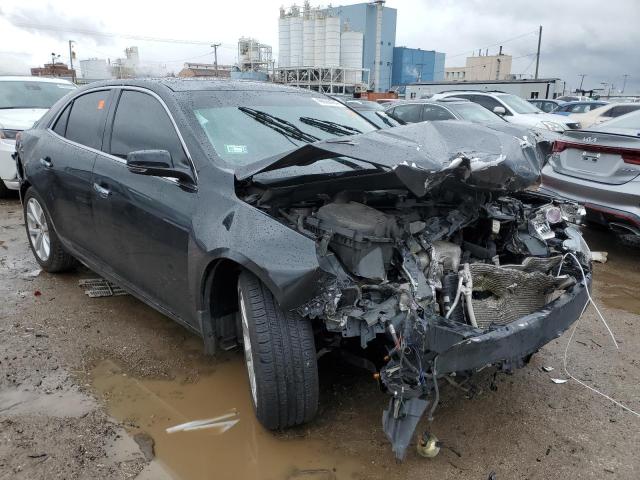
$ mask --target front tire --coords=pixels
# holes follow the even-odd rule
[[[61,272],[70,270],[76,266],[76,260],[63,247],[60,241],[52,227],[51,220],[43,206],[42,200],[31,187],[25,193],[23,206],[25,225],[31,249],[37,261],[44,271],[51,273]]]
[[[318,376],[316,354],[312,327],[310,321],[292,312],[283,311],[276,302],[272,294],[262,282],[252,274],[246,271],[241,273],[238,282],[238,294],[246,362],[252,401],[256,416],[263,426],[272,430],[281,429],[308,422],[315,416],[318,405]]]

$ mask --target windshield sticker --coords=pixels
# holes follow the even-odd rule
[[[346,108],[345,105],[335,100],[327,98],[319,98],[313,97],[312,99],[317,103],[322,106],[339,107]]]
[[[225,149],[226,153],[231,154],[244,154],[248,153],[247,150],[247,146],[245,145],[235,145],[225,144]]]

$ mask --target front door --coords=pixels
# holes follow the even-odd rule
[[[171,179],[143,175],[131,172],[126,165],[127,154],[133,151],[154,149],[169,150],[175,165],[190,169],[190,162],[168,114],[158,99],[151,95],[137,90],[121,90],[111,125],[105,136],[104,153],[96,159],[92,180],[94,221],[100,258],[107,268],[139,290],[145,296],[184,320],[189,322],[194,303],[189,296],[188,281],[188,253],[192,213],[196,200],[196,191],[181,186]]]

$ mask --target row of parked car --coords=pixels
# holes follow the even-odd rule
[[[387,112],[356,100],[338,101],[316,92],[264,82],[168,79],[100,81],[69,92],[46,112],[35,126],[16,134],[15,159],[28,239],[35,259],[47,273],[71,270],[78,261],[202,337],[206,351],[243,345],[251,401],[257,418],[268,429],[280,429],[310,421],[319,411],[318,357],[340,351],[370,357],[356,363],[379,374],[380,385],[390,396],[381,425],[398,459],[403,458],[423,413],[434,414],[445,378],[463,379],[491,364],[506,372],[524,366],[536,351],[570,327],[582,313],[591,281],[591,255],[574,225],[582,215],[578,205],[534,192],[550,140],[528,128],[505,121],[524,105],[516,99],[507,98],[500,116],[467,99],[444,98],[436,103],[418,103],[417,107],[450,119],[406,124],[392,104]],[[535,124],[556,137],[563,124],[550,124],[541,112]],[[425,433],[417,440],[434,443],[438,440]]]
[[[640,244],[640,103],[611,103],[581,100],[558,104],[566,118],[544,112],[536,106],[536,102],[556,102],[552,100],[534,100],[527,102],[516,96],[501,92],[456,91],[437,94],[428,99],[399,100],[381,104],[355,99],[342,100],[349,106],[376,119],[381,128],[402,124],[429,121],[460,120],[489,125],[499,125],[507,122],[524,128],[522,135],[529,128],[560,134],[547,164],[543,167],[541,191],[552,195],[577,201],[587,206],[589,221],[611,227],[625,243]]]

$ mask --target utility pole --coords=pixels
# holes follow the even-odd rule
[[[214,49],[214,60],[215,76],[218,76],[218,70],[217,53],[217,49],[220,45],[221,47],[221,43],[215,43],[210,46]]]
[[[583,83],[584,77],[585,79],[586,74],[579,74],[578,76],[582,77],[581,78],[581,80],[579,90],[582,91]]]
[[[540,54],[541,42],[542,30],[542,26],[539,26],[538,43],[536,57],[535,75],[535,79],[538,79],[539,67]]]
[[[623,84],[621,92],[621,94],[624,93],[626,87],[626,83],[628,76],[631,76],[628,74],[624,74],[623,77]]]
[[[69,46],[69,56],[70,70],[72,70],[72,72],[74,68],[73,65],[73,53],[72,46],[74,42],[73,40],[68,40]],[[75,84],[76,77],[74,72],[73,71],[72,76],[72,80]]]

